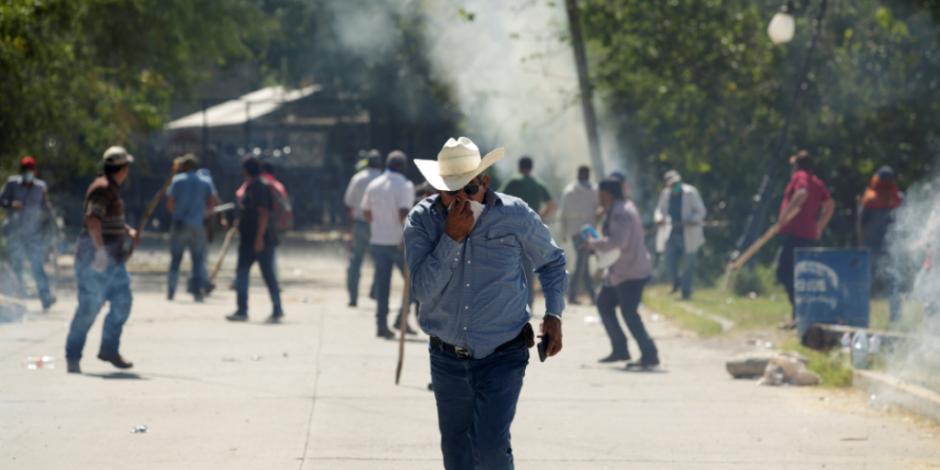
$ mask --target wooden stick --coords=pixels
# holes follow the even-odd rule
[[[742,254],[728,265],[731,270],[736,271],[740,269],[764,246],[779,233],[780,228],[778,224],[774,224]]]
[[[742,254],[737,257],[736,259],[729,263],[726,269],[724,277],[724,290],[729,290],[731,284],[731,280],[734,273],[739,270],[764,246],[779,233],[779,224],[774,224]]]
[[[399,344],[398,359],[395,378],[395,384],[399,385],[401,374],[403,367],[405,339],[406,331],[408,327],[407,318],[410,311],[410,295],[411,283],[410,274],[406,260],[403,264],[404,288],[402,302],[402,309],[399,324]]]
[[[125,261],[129,260],[145,229],[156,208],[165,195],[177,172],[177,163],[175,160],[170,174],[164,182],[161,188],[151,199],[145,209],[132,244],[129,249]]]
[[[227,231],[219,257],[214,266],[212,271],[209,276],[208,282],[212,283],[218,274],[221,268],[234,236],[236,232],[237,227],[233,226]]]

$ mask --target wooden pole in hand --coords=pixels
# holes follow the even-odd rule
[[[212,283],[218,274],[221,268],[234,236],[236,232],[237,227],[233,226],[227,231],[219,257],[214,266],[208,280],[210,284]]]
[[[145,209],[132,244],[127,253],[126,260],[130,258],[156,208],[164,197],[176,174],[178,169],[178,161],[174,160],[170,175],[167,178],[160,189],[151,199]]]
[[[404,288],[402,300],[402,307],[399,324],[399,344],[398,359],[395,378],[395,385],[399,384],[403,366],[405,339],[406,333],[408,327],[407,318],[410,311],[410,305],[411,301],[410,296],[411,284],[410,273],[406,260],[403,265]]]
[[[779,224],[774,224],[757,240],[743,253],[730,263],[727,268],[725,275],[725,289],[727,290],[730,285],[731,274],[739,270],[771,240],[778,234],[780,229]]]

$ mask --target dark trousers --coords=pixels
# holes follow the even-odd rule
[[[787,293],[791,306],[791,315],[794,321],[796,317],[795,310],[795,294],[794,289],[795,275],[794,271],[795,267],[795,249],[807,247],[812,247],[816,245],[816,240],[802,238],[789,235],[781,235],[781,247],[777,262],[776,276],[778,280],[784,287]]]
[[[595,294],[588,264],[590,253],[586,248],[586,244],[582,241],[580,236],[574,236],[573,241],[576,251],[576,258],[574,274],[569,282],[569,301],[573,302],[577,300],[579,288],[582,284],[584,288],[587,292],[592,302],[595,300]]]
[[[619,324],[616,314],[616,306],[620,306],[622,315],[630,333],[636,341],[641,352],[641,361],[658,361],[658,352],[654,342],[648,333],[638,311],[644,287],[648,279],[627,281],[615,286],[604,286],[598,295],[597,302],[597,307],[606,331],[609,337],[614,354],[625,355],[629,353],[627,338]]]
[[[350,256],[347,271],[347,287],[350,303],[356,304],[358,300],[358,291],[360,279],[361,266],[369,249],[370,226],[366,221],[356,220],[353,225]],[[372,288],[374,297],[374,283]]]
[[[524,343],[519,346],[494,353],[482,359],[460,359],[456,355],[431,347],[430,354],[431,375],[437,408],[444,466],[445,470],[508,470],[514,468],[510,439],[510,431],[529,358],[529,352]]]
[[[371,253],[375,269],[373,282],[375,290],[377,306],[376,320],[379,330],[384,330],[388,328],[387,319],[389,308],[389,302],[391,283],[393,268],[397,267],[403,274],[404,264],[404,260],[401,248],[397,245],[371,245]]]
[[[250,268],[257,261],[270,295],[273,307],[273,314],[277,315],[283,313],[281,303],[279,286],[276,274],[275,261],[275,247],[268,243],[261,252],[255,252],[254,247],[251,243],[240,243],[239,247],[236,274],[237,307],[239,313],[248,314],[248,292]]]

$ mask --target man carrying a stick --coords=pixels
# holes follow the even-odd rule
[[[172,214],[172,221],[170,245],[171,249],[171,262],[167,279],[167,299],[173,300],[177,284],[180,266],[184,252],[188,247],[191,257],[191,291],[196,302],[201,302],[209,281],[206,266],[206,257],[208,241],[205,225],[207,214],[211,214],[213,208],[218,202],[216,190],[209,176],[197,172],[198,161],[195,155],[187,154],[179,158],[178,163],[180,173],[174,176],[167,192],[166,203],[167,210]]]
[[[835,206],[825,185],[814,173],[814,167],[809,152],[803,149],[789,159],[794,169],[790,182],[786,188],[783,201],[781,205],[778,225],[781,238],[781,249],[777,264],[776,277],[785,288],[792,308],[792,320],[780,326],[785,329],[792,329],[796,327],[794,288],[794,250],[798,248],[816,246],[833,214]]]
[[[540,329],[547,338],[546,356],[553,356],[562,349],[561,315],[565,307],[566,263],[564,251],[556,244],[538,214],[520,199],[495,192],[490,187],[490,177],[481,174],[504,155],[500,148],[481,158],[479,150],[469,138],[449,139],[435,160],[415,160],[420,172],[439,193],[423,200],[410,212],[405,229],[406,256],[412,282],[412,291],[420,305],[419,323],[430,337],[430,356],[432,383],[436,399],[444,467],[448,469],[513,469],[510,433],[533,339],[523,258],[528,257],[540,279],[546,299],[546,313]]]
[[[127,252],[124,241],[128,238],[137,242],[136,231],[125,223],[123,202],[120,192],[122,184],[127,180],[133,158],[123,147],[113,146],[106,150],[103,156],[103,172],[89,185],[84,202],[84,226],[77,242],[75,263],[78,297],[78,306],[71,322],[66,344],[66,355],[69,373],[81,373],[80,362],[88,331],[105,302],[110,302],[110,310],[105,319],[98,358],[111,364],[120,369],[129,369],[134,365],[119,354],[120,339],[123,327],[129,316],[132,304],[132,294],[130,288],[130,278],[125,266]]]

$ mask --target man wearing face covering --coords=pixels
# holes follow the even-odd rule
[[[45,256],[45,238],[42,233],[43,219],[50,216],[50,208],[48,200],[46,183],[36,177],[36,160],[31,156],[26,156],[20,160],[20,174],[11,176],[0,191],[0,206],[8,210],[7,223],[4,230],[10,262],[18,283],[18,288],[21,294],[25,294],[25,286],[22,274],[24,260],[30,264],[32,276],[37,287],[38,294],[44,311],[48,310],[56,301],[49,288],[49,282],[44,270],[43,263]]]
[[[504,155],[500,148],[483,157],[470,138],[449,139],[435,160],[414,160],[427,182],[440,192],[421,201],[407,216],[404,237],[414,296],[420,302],[419,326],[431,337],[429,348],[433,389],[436,399],[444,467],[448,469],[513,469],[510,431],[529,358],[528,348],[534,343],[522,259],[528,256],[541,282],[546,300],[546,311],[540,330],[547,338],[546,356],[553,356],[562,349],[561,315],[565,307],[566,263],[564,251],[557,245],[538,214],[520,199],[491,190],[490,177],[481,174]]]

